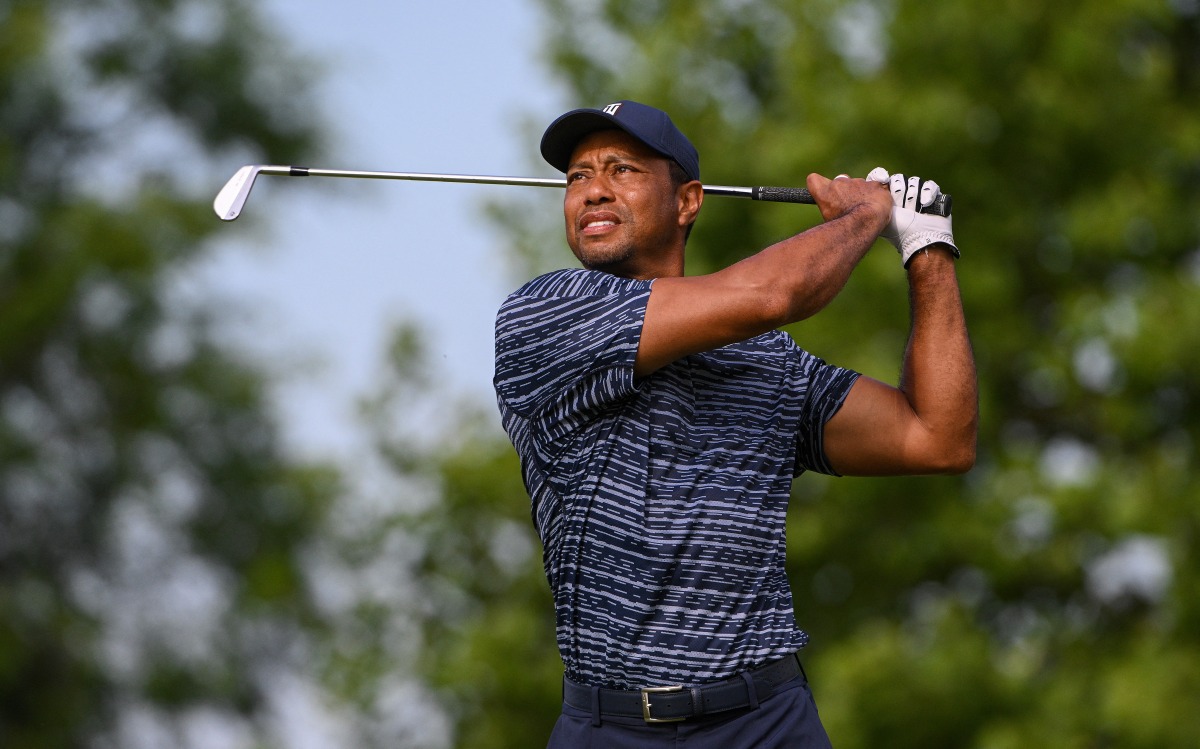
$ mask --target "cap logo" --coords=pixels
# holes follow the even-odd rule
[[[622,105],[622,103],[614,103],[608,105],[604,107],[602,111],[606,114],[611,116],[615,116]]]

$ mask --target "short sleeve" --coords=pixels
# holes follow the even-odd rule
[[[496,365],[494,383],[497,395],[506,407],[526,419],[540,418],[565,429],[572,413],[592,412],[635,391],[633,370],[651,282],[620,278],[596,271],[566,270],[539,277],[508,297],[498,312],[496,326]],[[554,411],[556,418],[545,418]]]
[[[805,394],[801,407],[797,436],[795,476],[807,470],[827,475],[838,476],[824,450],[824,427],[842,406],[851,388],[860,375],[854,371],[827,364],[819,358],[797,348],[801,357],[799,370],[802,381],[798,389]]]

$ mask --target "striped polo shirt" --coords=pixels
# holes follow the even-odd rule
[[[823,426],[841,405],[858,374],[829,365],[799,348],[787,334],[777,331],[679,360],[643,378],[634,377],[634,363],[652,281],[624,279],[602,272],[577,269],[552,272],[533,280],[509,296],[497,314],[495,386],[502,422],[520,457],[524,482],[532,501],[532,518],[543,544],[543,564],[554,598],[558,645],[568,678],[580,684],[626,689],[667,685],[694,685],[725,678],[805,646],[808,636],[796,626],[785,568],[785,520],[792,478],[805,470],[834,474],[822,449]]]

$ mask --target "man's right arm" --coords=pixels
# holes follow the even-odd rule
[[[826,222],[769,247],[716,273],[692,277],[666,277],[655,280],[649,297],[635,367],[635,374],[642,377],[684,356],[717,348],[809,317],[823,308],[841,291],[850,275],[889,222],[892,201],[887,188],[877,182],[843,178],[833,180],[814,174],[806,182]]]

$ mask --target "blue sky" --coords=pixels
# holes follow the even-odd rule
[[[260,177],[241,219],[222,227],[214,258],[203,275],[212,291],[244,308],[229,335],[276,371],[287,374],[276,395],[290,442],[304,452],[347,454],[354,452],[354,400],[377,384],[388,333],[400,319],[416,319],[425,331],[431,357],[449,390],[491,400],[493,313],[514,282],[504,263],[502,236],[482,218],[482,204],[499,191],[527,188],[272,177]],[[316,102],[332,132],[328,162],[306,166],[450,173],[551,176],[557,173],[536,158],[536,140],[519,128],[522,117],[543,124],[570,106],[537,57],[544,41],[540,13],[531,0],[498,0],[488,3],[431,3],[358,0],[325,3],[266,0],[263,11],[294,49],[325,64]],[[551,208],[562,198],[546,195]]]

